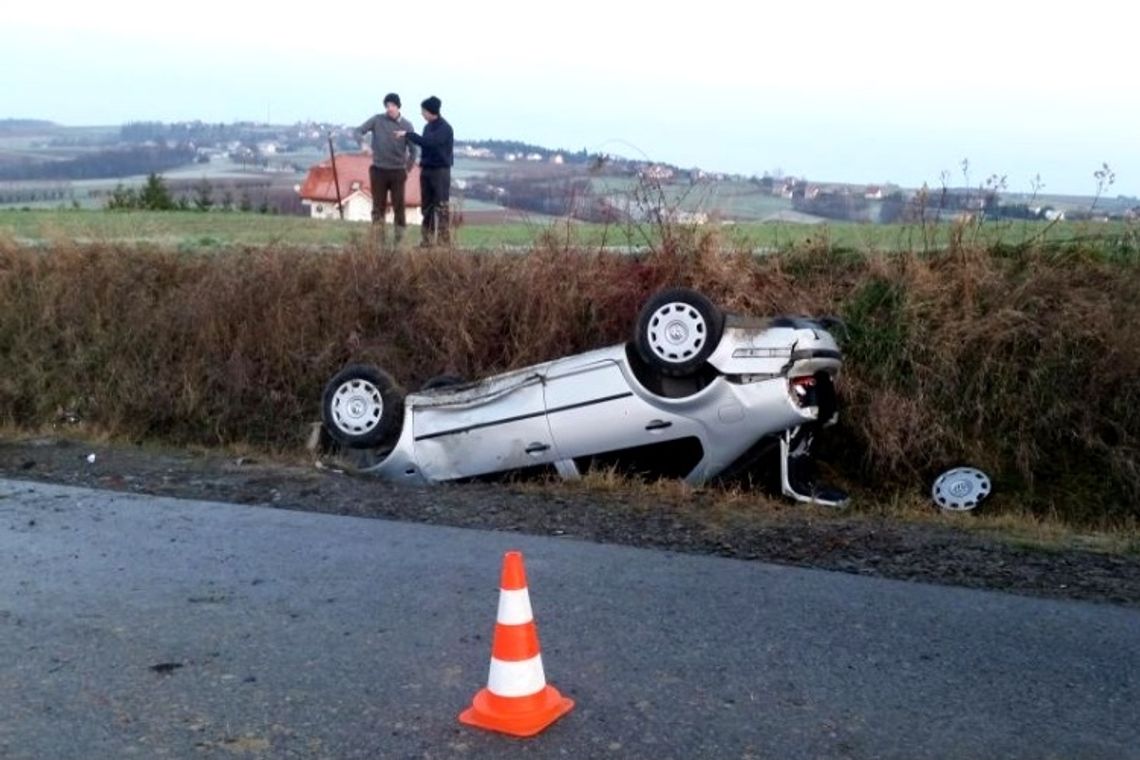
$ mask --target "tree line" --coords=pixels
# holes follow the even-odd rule
[[[204,178],[194,185],[190,194],[181,194],[177,198],[161,175],[151,172],[142,188],[118,186],[113,190],[105,206],[109,210],[189,211],[208,212],[212,210],[268,214],[279,214],[278,206],[271,204],[267,192],[256,206],[247,188],[243,190],[236,196],[232,188],[224,188],[220,196],[216,196],[214,186]]]
[[[52,161],[38,161],[31,159],[12,161],[0,165],[0,181],[52,180],[71,180],[129,176],[162,172],[189,163],[194,159],[195,151],[188,146],[170,147],[163,145],[102,150],[64,160]]]

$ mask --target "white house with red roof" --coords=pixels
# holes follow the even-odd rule
[[[344,220],[370,222],[373,202],[369,174],[371,156],[365,153],[337,154],[336,161],[335,182],[332,160],[326,160],[310,168],[304,182],[297,188],[302,204],[309,207],[311,218],[338,219],[337,188],[339,183],[340,200],[344,213]],[[409,226],[422,224],[422,218],[419,175],[420,169],[417,165],[409,172],[405,188],[406,221]],[[386,221],[391,224],[395,218],[390,202]]]

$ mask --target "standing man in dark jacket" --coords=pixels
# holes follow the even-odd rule
[[[389,193],[392,201],[395,222],[394,239],[395,245],[399,246],[406,229],[405,200],[405,186],[407,174],[415,163],[417,154],[416,146],[399,135],[413,128],[410,122],[400,114],[401,102],[397,93],[389,93],[384,99],[385,112],[373,116],[354,131],[357,141],[363,143],[364,133],[371,132],[372,165],[368,168],[373,202],[372,213],[372,223],[379,226],[381,244],[386,245],[385,225]]]
[[[422,246],[427,247],[437,243],[443,245],[450,245],[450,221],[449,202],[453,154],[454,134],[451,125],[440,115],[441,101],[438,97],[432,96],[422,102],[422,115],[427,123],[421,136],[409,130],[395,133],[398,138],[405,137],[409,142],[422,148],[420,181],[423,217]]]

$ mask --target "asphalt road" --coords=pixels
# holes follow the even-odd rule
[[[574,541],[132,495],[0,480],[0,758],[242,757],[355,758],[551,757],[680,758],[1140,758],[1140,612],[1106,605],[1056,601]],[[509,739],[460,726],[455,717],[486,679],[502,551],[524,550],[548,679],[579,704],[571,714],[534,740]]]

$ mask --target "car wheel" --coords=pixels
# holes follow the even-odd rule
[[[456,386],[463,385],[468,382],[466,379],[457,375],[447,374],[443,374],[432,377],[424,383],[421,390],[425,391]]]
[[[389,375],[374,367],[363,365],[352,365],[344,369],[332,378],[325,387],[322,398],[322,419],[330,435],[340,443],[352,448],[375,448],[393,443],[399,436],[403,419],[403,394]]]
[[[652,367],[666,375],[683,378],[697,371],[714,351],[723,331],[723,314],[709,299],[696,291],[685,288],[674,288],[657,293],[643,307],[638,318],[635,331],[635,345],[640,356]]]

